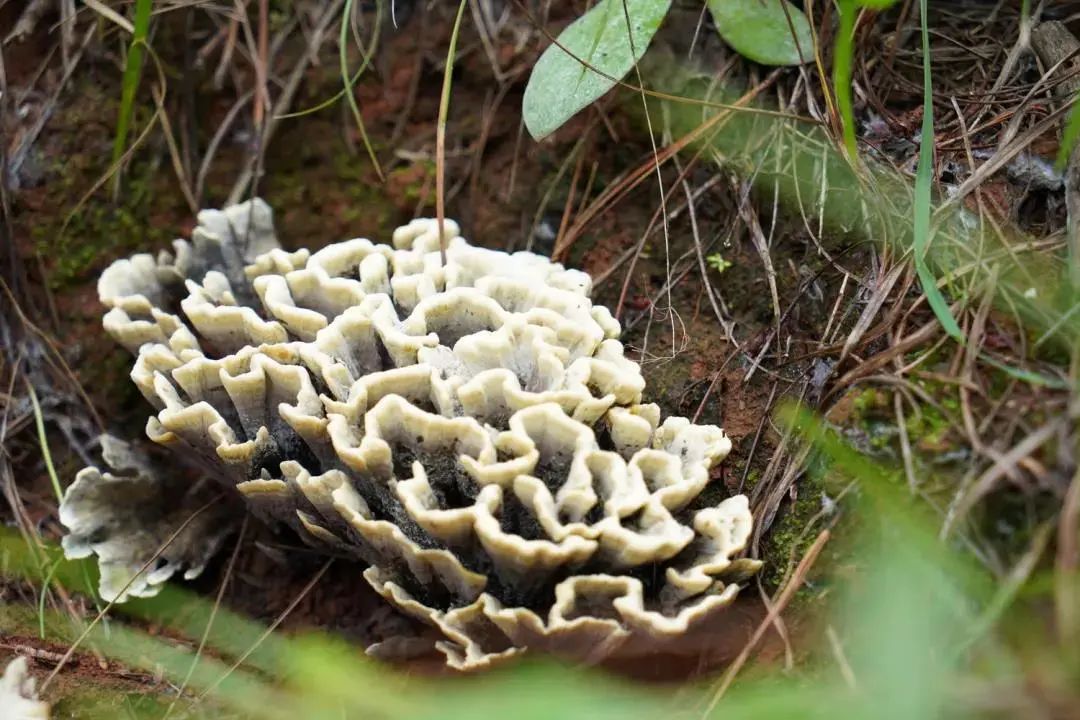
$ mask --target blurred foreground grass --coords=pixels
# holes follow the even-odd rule
[[[996,622],[1011,607],[1012,597],[1003,606],[987,576],[964,556],[938,540],[934,524],[908,494],[895,470],[876,465],[851,449],[810,415],[790,409],[786,417],[814,446],[831,484],[855,483],[857,531],[844,540],[853,571],[836,584],[828,630],[832,640],[797,649],[801,659],[793,672],[754,673],[755,678],[737,682],[719,699],[711,683],[651,690],[599,673],[537,659],[482,677],[435,679],[404,675],[365,658],[359,649],[320,633],[285,636],[237,615],[181,588],[169,585],[157,598],[132,601],[116,611],[127,617],[97,624],[83,640],[80,652],[92,648],[113,660],[163,677],[174,686],[188,689],[169,712],[170,696],[127,706],[129,717],[238,717],[265,719],[416,718],[647,718],[670,717],[882,719],[980,716],[985,704],[968,696],[982,689],[1024,687],[1021,658],[996,632]],[[64,560],[56,547],[29,547],[22,537],[6,532],[0,539],[3,576],[9,579],[61,585],[70,592],[92,594],[95,583],[93,562]],[[1063,672],[1062,682],[1080,682],[1076,659],[1032,616],[1021,615],[1020,627]],[[46,639],[68,646],[80,632],[68,617],[45,617]],[[115,717],[115,711],[68,706],[76,717]],[[1034,593],[1023,597],[1024,606],[1036,607],[1049,602],[1049,595]],[[200,658],[192,650],[205,632],[208,641]],[[131,624],[131,619],[158,629],[153,636]]]

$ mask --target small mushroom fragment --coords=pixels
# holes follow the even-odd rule
[[[81,470],[66,492],[59,510],[60,521],[69,531],[61,541],[67,558],[81,558],[96,554],[100,571],[99,593],[105,601],[122,601],[130,597],[147,597],[155,595],[166,580],[181,571],[187,580],[198,576],[232,530],[236,519],[227,503],[213,502],[224,493],[214,484],[203,482],[194,486],[181,474],[164,472],[152,467],[148,458],[123,441],[105,434],[101,439],[103,459],[112,472],[90,467]]]
[[[192,242],[176,241],[173,254],[116,262],[98,284],[109,333],[137,355],[131,377],[156,410],[146,426],[149,438],[192,459],[209,475],[239,492],[259,518],[288,526],[311,545],[350,554],[370,565],[363,576],[389,603],[439,630],[448,665],[463,670],[484,668],[533,648],[596,662],[636,633],[661,640],[680,636],[729,604],[758,562],[741,557],[753,525],[746,497],[737,494],[711,506],[700,500],[713,468],[732,447],[722,430],[672,416],[662,420],[657,405],[641,403],[645,385],[638,365],[624,357],[619,325],[607,309],[590,302],[591,278],[533,253],[506,253],[470,246],[452,221],[445,221],[445,265],[435,220],[415,220],[394,232],[392,247],[357,238],[313,252],[281,250],[274,237],[268,206],[255,200],[221,211],[203,211]],[[73,540],[72,549],[87,553],[86,540]],[[159,522],[148,512],[143,530]],[[113,559],[94,546],[103,564]],[[89,514],[115,512],[100,505]]]
[[[0,717],[4,720],[50,720],[50,704],[37,699],[35,679],[29,674],[27,658],[17,657],[9,662],[0,678]]]

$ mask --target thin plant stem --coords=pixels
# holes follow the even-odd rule
[[[441,263],[446,265],[446,240],[444,232],[445,216],[445,143],[446,127],[452,83],[452,76],[457,44],[461,23],[468,0],[460,0],[450,39],[444,73],[437,125],[436,150],[436,212],[439,237]]]

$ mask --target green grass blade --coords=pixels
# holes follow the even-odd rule
[[[924,95],[919,159],[914,191],[913,246],[916,271],[928,302],[938,320],[949,335],[959,341],[963,341],[963,335],[926,262],[925,256],[930,235],[931,203],[931,185],[933,166],[934,132],[931,62],[929,42],[927,0],[920,0]]]
[[[842,122],[844,145],[850,159],[854,161],[857,156],[856,136],[852,94],[852,70],[855,21],[857,14],[856,0],[842,0],[839,4],[840,24],[834,50],[833,78],[834,90]]]
[[[1064,170],[1067,164],[1069,158],[1080,136],[1080,93],[1074,100],[1072,108],[1069,115],[1066,126],[1063,132],[1061,143],[1056,160],[1055,166],[1059,173]]]
[[[148,35],[153,0],[136,0],[135,7],[134,30],[123,74],[121,100],[119,113],[113,147],[112,161],[114,165],[118,164],[124,153],[134,107],[134,102],[141,74],[143,62],[143,55]],[[120,174],[117,173],[115,188],[117,192],[120,184]]]
[[[352,89],[371,64],[378,48],[383,9],[383,1],[379,0],[376,4],[376,17],[371,39],[366,49],[359,42],[357,45],[362,57],[362,62],[359,68],[345,82],[343,88],[333,95],[311,107],[275,116],[277,120],[301,117],[316,113],[333,105]]]
[[[855,160],[857,149],[852,90],[855,27],[860,7],[875,10],[884,9],[894,4],[895,0],[839,0],[839,27],[834,47],[833,70],[833,78],[834,90],[841,119],[844,145],[850,160]]]
[[[355,121],[363,144],[380,180],[384,180],[383,173],[367,133],[353,90],[352,79],[349,71],[347,54],[348,44],[349,20],[353,10],[354,0],[346,0],[342,15],[339,39],[339,51],[340,69],[343,85],[343,91],[347,100]],[[382,18],[381,10],[382,2],[377,3],[376,34]]]
[[[1069,389],[1069,384],[1063,380],[1046,376],[1042,374],[1016,367],[1000,361],[984,352],[979,352],[979,359],[994,367],[1013,378],[1029,384],[1059,390]]]
[[[46,608],[45,606],[49,588],[60,563],[58,561],[51,564],[44,578],[38,594],[38,606],[39,638],[43,640],[46,638],[46,626],[45,622]]]
[[[35,390],[28,381],[27,386],[29,396],[34,413],[35,425],[42,454],[51,483],[58,502],[62,502],[63,492],[52,458],[47,439],[42,411]]]

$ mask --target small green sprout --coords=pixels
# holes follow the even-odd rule
[[[706,259],[709,265],[719,273],[722,273],[733,265],[732,263],[724,258],[721,253],[714,253],[706,257]]]

